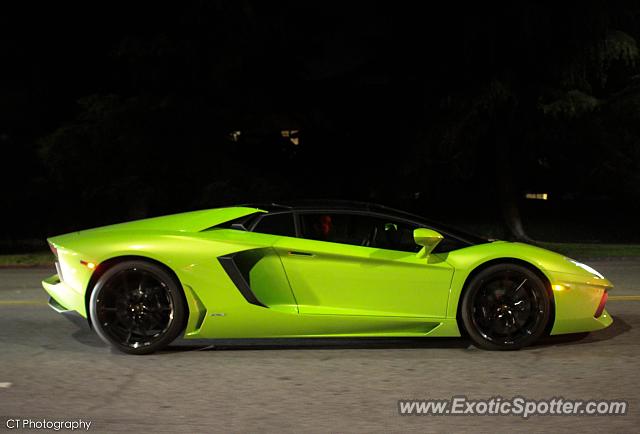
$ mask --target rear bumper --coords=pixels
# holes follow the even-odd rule
[[[42,282],[43,287],[50,297],[49,305],[55,310],[60,313],[65,313],[71,311],[75,311],[85,318],[87,317],[85,304],[84,295],[77,292],[69,286],[60,280],[57,274],[44,279]]]
[[[63,306],[58,303],[53,297],[49,297],[48,304],[52,309],[58,313],[63,314],[70,312],[74,312],[72,311],[67,309]]]

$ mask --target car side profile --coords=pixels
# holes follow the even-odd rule
[[[591,267],[548,250],[521,243],[485,240],[429,221],[421,217],[378,205],[357,203],[316,201],[302,204],[271,204],[225,207],[134,221],[48,238],[56,259],[57,274],[42,281],[53,308],[59,312],[74,312],[87,319],[97,334],[107,343],[126,353],[143,354],[160,350],[181,335],[188,339],[285,337],[468,336],[477,347],[493,350],[520,349],[545,335],[595,331],[609,326],[613,320],[604,308],[612,283]]]

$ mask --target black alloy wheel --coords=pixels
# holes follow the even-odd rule
[[[531,344],[543,335],[550,318],[551,304],[549,293],[544,283],[537,274],[525,267],[513,264],[499,264],[487,268],[475,276],[469,284],[462,301],[461,316],[465,329],[475,345],[481,348],[493,350],[515,350]]]
[[[107,270],[98,280],[91,295],[90,304],[90,316],[93,327],[103,340],[117,349],[130,354],[148,354],[163,348],[174,340],[185,327],[186,310],[182,292],[180,287],[172,276],[160,266],[147,261],[126,261],[115,265]]]

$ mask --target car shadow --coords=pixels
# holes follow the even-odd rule
[[[427,338],[377,337],[375,338],[246,338],[224,339],[188,339],[180,338],[159,353],[175,353],[193,351],[249,351],[272,350],[325,350],[364,349],[368,350],[403,349],[461,349],[476,350],[468,338],[453,338],[437,337]],[[577,333],[544,337],[532,346],[526,347],[522,351],[533,350],[547,347],[586,344],[607,341],[630,331],[632,327],[621,316],[616,316],[614,323],[606,329],[589,333]],[[88,326],[85,322],[81,324],[76,322],[78,329],[71,335],[75,340],[84,345],[94,347],[102,347],[106,346]]]
[[[447,338],[436,337],[432,338],[288,338],[233,339],[193,340],[179,339],[162,351],[167,353],[189,351],[248,351],[271,350],[323,350],[356,349],[476,349],[468,338]],[[615,322],[606,329],[594,332],[578,333],[554,336],[546,336],[533,345],[523,348],[522,351],[533,350],[547,347],[586,344],[610,340],[633,329],[623,318],[617,316]]]
[[[594,332],[566,334],[567,335],[548,336],[541,339],[533,345],[524,349],[530,348],[531,349],[549,346],[560,346],[569,345],[588,344],[596,342],[607,341],[626,333],[632,329],[632,326],[620,316],[616,316],[615,320],[611,326],[605,329]]]
[[[161,352],[202,351],[248,351],[271,350],[322,350],[367,349],[444,349],[451,348],[464,349],[470,347],[470,342],[462,338],[390,338],[383,337],[379,338],[272,338],[246,339],[242,338],[234,339],[192,340],[179,339]]]
[[[106,348],[107,346],[97,335],[96,333],[87,326],[83,328],[76,331],[72,334],[72,338],[78,342],[84,345],[96,348],[100,348],[101,347]]]

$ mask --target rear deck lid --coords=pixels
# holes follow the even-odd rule
[[[129,222],[116,224],[83,231],[81,233],[89,232],[114,231],[122,230],[133,231],[140,230],[142,231],[151,230],[187,232],[198,232],[219,224],[251,214],[264,211],[256,208],[242,207],[228,207],[195,211],[151,218]]]

